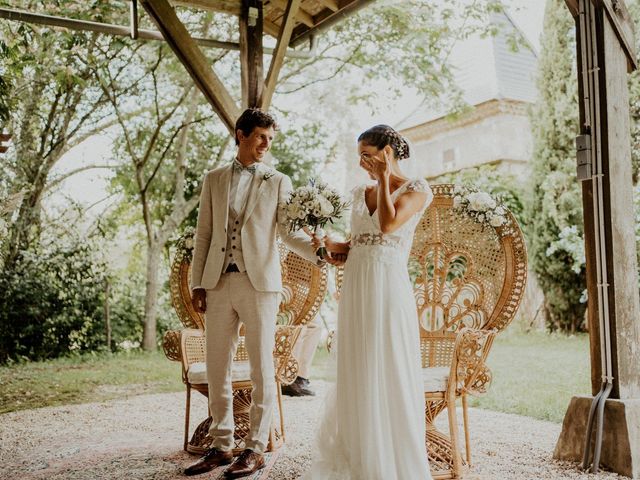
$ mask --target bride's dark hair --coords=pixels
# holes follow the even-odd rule
[[[389,145],[392,149],[397,159],[402,160],[410,157],[410,152],[409,145],[406,139],[402,136],[390,126],[381,124],[370,128],[358,136],[358,142],[362,141],[368,145],[374,146],[380,150]]]

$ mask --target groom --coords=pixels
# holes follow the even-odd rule
[[[209,403],[212,420],[209,433],[213,440],[211,449],[197,462],[185,470],[186,475],[196,475],[233,462],[234,428],[230,372],[241,323],[245,325],[245,343],[249,356],[251,381],[253,386],[250,410],[250,429],[245,439],[246,448],[226,471],[225,476],[235,478],[249,475],[265,466],[263,455],[268,440],[276,397],[273,355],[276,317],[279,304],[279,293],[282,289],[280,263],[276,239],[278,234],[289,248],[313,263],[319,263],[309,237],[304,232],[288,234],[278,205],[287,199],[292,186],[289,177],[261,163],[271,146],[277,126],[275,119],[269,114],[257,108],[249,108],[241,114],[235,126],[236,157],[233,162],[208,172],[202,187],[192,266],[192,302],[195,310],[205,314],[206,355]]]

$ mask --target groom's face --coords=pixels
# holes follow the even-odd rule
[[[275,132],[272,127],[265,128],[263,127],[255,127],[250,134],[246,136],[241,130],[238,130],[238,138],[239,142],[238,153],[239,157],[248,161],[261,162],[266,154],[270,150]]]

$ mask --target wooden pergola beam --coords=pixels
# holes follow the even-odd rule
[[[241,77],[242,101],[243,108],[260,106],[264,86],[263,67],[263,47],[262,43],[263,5],[262,0],[242,0],[242,12],[239,20]]]
[[[170,2],[173,6],[177,6],[204,10],[228,14],[240,17],[242,8],[241,0],[170,0]],[[263,30],[268,34],[277,39],[280,30],[278,26],[272,22],[265,19],[263,21]]]
[[[282,18],[282,25],[281,30],[271,62],[270,67],[265,82],[261,105],[264,110],[269,108],[283,62],[285,54],[289,44],[295,24],[296,15],[301,5],[301,0],[288,0],[284,15]]]
[[[167,0],[140,0],[143,6],[155,23],[174,52],[227,128],[233,134],[236,120],[240,113],[238,107],[220,79],[210,67],[209,61],[199,48]]]
[[[565,0],[565,2],[568,8],[573,16],[576,17],[579,15],[579,11],[578,0]]]
[[[315,22],[312,15],[303,9],[299,8],[295,18],[302,23],[311,28],[315,27]],[[287,0],[270,0],[271,3],[286,12],[287,4],[288,4]]]
[[[315,0],[319,3],[327,8],[331,9],[334,12],[338,11],[341,8],[336,0]]]
[[[239,16],[241,12],[241,0],[171,0],[171,5],[212,11],[230,14],[231,15]]]

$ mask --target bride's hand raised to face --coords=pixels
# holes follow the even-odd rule
[[[386,146],[375,155],[361,156],[360,163],[361,166],[370,173],[378,180],[382,180],[384,177],[388,179],[391,174],[391,147]]]

